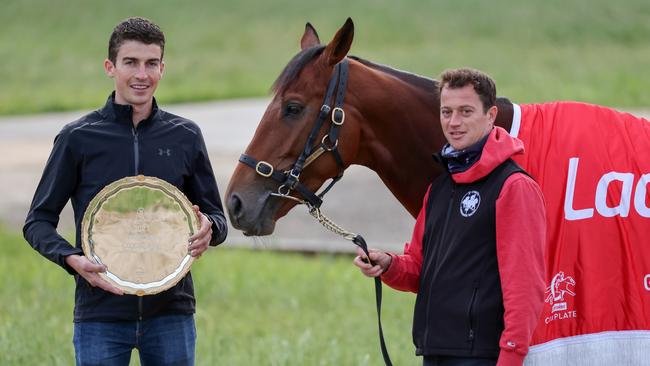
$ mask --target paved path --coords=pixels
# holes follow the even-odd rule
[[[15,229],[20,229],[52,146],[52,141],[63,125],[80,117],[88,111],[80,111],[31,116],[9,117],[0,118],[0,193],[0,221]],[[372,246],[400,251],[409,236],[414,220],[399,204],[372,171],[362,167],[352,167],[346,171],[346,175],[328,195],[323,206],[323,212],[346,229],[361,233]],[[268,98],[248,100],[216,102],[166,106],[161,106],[170,112],[190,118],[199,124],[203,132],[222,196],[239,157],[249,142],[268,102]],[[272,236],[259,238],[248,238],[232,228],[225,245],[245,245],[260,249],[315,250],[347,251],[355,249],[352,244],[322,228],[302,207],[297,207],[278,223],[276,231]],[[69,204],[63,211],[60,228],[64,233],[73,231],[72,211]]]
[[[0,118],[0,193],[0,222],[16,229],[21,228],[32,197],[51,148],[53,139],[63,125],[83,115],[85,111],[30,116]],[[414,220],[398,203],[373,172],[365,168],[355,166],[348,169],[344,177],[328,195],[323,206],[323,212],[344,228],[362,234],[371,246],[400,251],[405,241],[409,239]],[[222,195],[239,157],[251,139],[269,99],[244,100],[163,106],[166,110],[194,120],[201,126]],[[276,249],[318,251],[349,251],[354,249],[352,244],[324,229],[310,217],[304,208],[298,206],[279,222],[272,237],[248,238],[232,228],[225,245],[243,245],[263,249]],[[60,227],[63,232],[73,231],[72,212],[68,204],[62,215]],[[631,110],[633,114],[650,119],[650,110]]]

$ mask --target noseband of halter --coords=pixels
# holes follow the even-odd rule
[[[319,208],[323,197],[343,175],[345,166],[338,150],[338,139],[340,128],[346,119],[343,105],[348,76],[349,62],[345,59],[336,65],[331,76],[321,108],[301,154],[293,165],[291,169],[283,172],[278,170],[268,162],[256,159],[246,154],[240,156],[239,161],[254,169],[260,175],[266,178],[271,178],[280,184],[276,192],[270,194],[274,196],[294,200],[300,203],[307,203],[310,207]],[[299,179],[303,169],[313,162],[326,151],[331,152],[339,167],[339,173],[321,193],[315,193],[309,190]],[[312,146],[323,124],[331,113],[331,123],[329,131],[317,146]],[[304,200],[290,195],[294,190],[301,194]],[[336,88],[336,95],[333,109],[331,105],[331,101]]]

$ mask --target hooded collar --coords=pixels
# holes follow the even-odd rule
[[[476,143],[462,150],[456,150],[448,143],[444,145],[440,153],[441,160],[446,164],[447,170],[451,173],[456,173],[465,171],[471,167],[475,162],[479,160],[484,146],[490,134],[488,133]]]
[[[524,145],[522,141],[509,135],[507,131],[500,127],[494,127],[488,136],[478,160],[472,165],[464,171],[455,173],[451,172],[451,176],[454,181],[461,184],[474,182],[485,177],[501,164],[515,155],[524,154]]]
[[[105,118],[113,120],[118,123],[123,124],[133,125],[132,117],[133,115],[133,106],[120,104],[115,103],[115,94],[114,90],[108,98],[105,105],[100,112]],[[139,125],[146,124],[151,121],[154,120],[158,113],[159,109],[155,98],[152,99],[152,108],[151,112],[147,118],[139,122]]]

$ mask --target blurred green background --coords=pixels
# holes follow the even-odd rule
[[[102,69],[110,32],[117,23],[128,16],[146,16],[160,25],[167,35],[165,76],[156,95],[161,104],[248,97],[268,96],[270,86],[290,58],[299,50],[299,41],[307,20],[317,28],[323,42],[328,42],[348,16],[355,21],[355,37],[351,54],[434,78],[445,68],[469,66],[484,70],[496,79],[500,95],[522,103],[555,100],[577,100],[615,107],[642,108],[650,106],[650,72],[650,2],[646,0],[589,0],[505,1],[456,0],[434,1],[343,0],[320,1],[308,0],[173,1],[3,0],[0,9],[0,115],[67,110],[86,110],[101,107],[113,85]],[[350,263],[352,256],[286,254],[219,248],[197,262],[193,269],[198,300],[197,326],[198,330],[197,365],[381,365],[371,280],[362,277]],[[36,254],[14,229],[0,229],[0,307],[0,365],[73,365],[72,326],[73,280],[62,270]],[[409,336],[414,296],[385,288],[384,325],[389,349],[396,365],[419,365]]]
[[[352,255],[310,255],[281,253],[264,250],[233,250],[226,246],[213,249],[193,264],[192,272],[197,300],[196,326],[197,330],[196,364],[200,366],[230,365],[284,365],[288,366],[325,365],[379,365],[383,363],[378,341],[373,281],[361,275],[351,263]],[[0,366],[65,365],[74,365],[74,351],[72,343],[72,313],[74,297],[74,280],[65,271],[41,257],[27,245],[19,234],[0,228],[0,241],[2,248],[0,259]],[[385,337],[392,359],[396,365],[421,365],[421,360],[415,356],[410,334],[414,295],[391,290],[384,286],[383,320]],[[139,365],[137,351],[133,351],[131,365]]]
[[[289,59],[295,54],[306,22],[311,21],[325,43],[350,15],[355,23],[355,39],[351,53],[371,60],[432,77],[449,67],[472,66],[488,72],[496,79],[500,94],[522,103],[563,99],[577,100],[617,107],[650,106],[650,73],[646,72],[650,58],[650,3],[646,0],[549,0],[545,1],[473,0],[443,1],[333,0],[329,1],[251,0],[228,1],[220,0],[174,1],[166,0],[114,1],[62,0],[3,0],[0,19],[0,115],[74,109],[90,109],[102,104],[112,85],[101,69],[110,33],[115,24],[129,16],[145,16],[158,23],[167,34],[166,74],[156,96],[165,104],[181,102],[268,95],[270,85]]]

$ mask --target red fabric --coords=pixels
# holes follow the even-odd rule
[[[544,256],[546,225],[546,216],[542,194],[538,185],[529,177],[522,174],[513,174],[506,180],[496,204],[496,221],[497,253],[504,305],[504,323],[505,327],[500,339],[501,355],[505,353],[516,353],[522,358],[527,354],[529,344],[541,313],[544,301],[545,279]]]
[[[544,203],[540,189],[528,176],[521,174],[514,174],[505,181],[496,204],[497,254],[505,309],[504,318],[505,328],[500,341],[501,354],[498,365],[519,365],[528,351],[528,345],[541,310],[545,286],[544,281],[544,236],[545,218]],[[417,292],[422,261],[422,240],[424,232],[425,212],[427,192],[423,208],[417,218],[411,242],[406,244],[403,255],[391,254],[392,260],[391,266],[382,276],[382,280],[389,286],[399,290]],[[523,152],[523,143],[512,137],[503,129],[497,127],[491,132],[479,161],[465,172],[453,174],[452,179],[458,183],[470,183],[485,176],[510,157]]]
[[[557,102],[544,104],[521,106],[522,116],[519,137],[525,144],[526,153],[514,159],[533,176],[542,188],[548,213],[546,262],[547,270],[546,284],[547,290],[543,311],[534,335],[532,344],[541,344],[558,338],[609,331],[650,329],[650,191],[650,121],[600,106],[570,102]]]
[[[399,256],[392,253],[388,253],[392,258],[392,262],[388,269],[381,276],[382,281],[391,287],[397,290],[417,293],[419,288],[419,278],[421,270],[423,257],[422,254],[422,242],[425,226],[425,209],[429,193],[430,185],[425,195],[423,205],[417,217],[410,243],[406,243],[404,247],[404,254]]]

